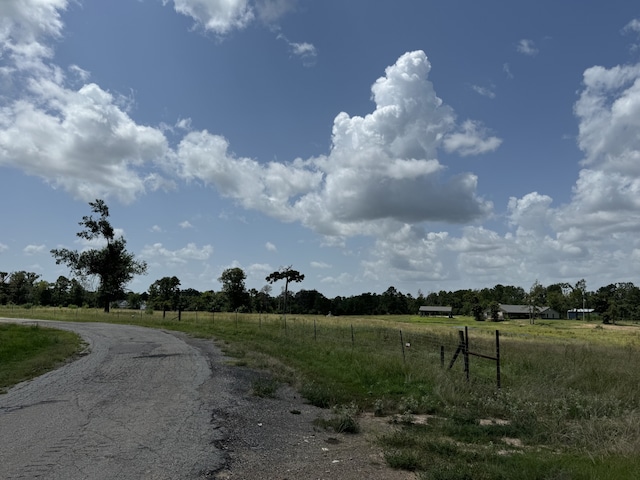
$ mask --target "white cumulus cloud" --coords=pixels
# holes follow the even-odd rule
[[[173,265],[186,263],[193,260],[200,261],[208,260],[213,252],[213,248],[210,244],[199,247],[194,243],[188,243],[185,247],[175,250],[170,250],[164,247],[162,243],[156,243],[151,245],[145,245],[140,254],[141,258],[153,263]]]
[[[27,245],[23,250],[24,253],[29,256],[38,254],[42,253],[46,251],[46,246],[42,244],[38,245]]]
[[[281,220],[298,221],[320,233],[330,236],[349,236],[359,234],[370,234],[377,229],[377,221],[384,219],[400,222],[438,221],[460,223],[482,218],[490,212],[492,205],[476,195],[477,177],[470,172],[447,177],[446,168],[436,159],[440,149],[466,155],[480,154],[496,149],[501,142],[497,137],[489,136],[481,123],[467,120],[458,128],[453,110],[438,97],[428,77],[431,65],[423,51],[405,53],[371,86],[376,109],[364,117],[339,113],[334,120],[331,151],[326,155],[306,160],[298,159],[288,163],[269,162],[265,164],[249,158],[236,157],[229,152],[229,144],[225,138],[205,131],[191,132],[184,137],[177,150],[180,176],[188,180],[199,180],[212,185],[223,195],[235,199],[245,208],[256,209]]]

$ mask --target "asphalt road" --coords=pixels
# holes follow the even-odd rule
[[[212,423],[212,374],[206,355],[186,342],[183,336],[164,331],[124,325],[37,321],[37,323],[72,330],[80,334],[88,344],[90,353],[73,362],[33,380],[19,385],[0,397],[0,479],[111,479],[127,480],[154,479],[187,479],[204,478],[222,466],[223,458],[214,445],[215,432]]]

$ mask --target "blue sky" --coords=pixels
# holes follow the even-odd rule
[[[619,280],[639,283],[640,250],[640,10],[631,1],[546,1],[532,2],[311,0],[3,0],[0,4],[0,188],[4,194],[0,216],[0,271],[34,271],[50,282],[70,272],[51,258],[51,248],[88,248],[74,235],[90,201],[101,197],[110,205],[112,224],[126,237],[130,251],[149,264],[149,274],[131,282],[130,289],[143,292],[160,277],[177,275],[184,288],[220,290],[217,279],[225,268],[240,267],[247,273],[247,287],[261,289],[267,274],[289,264],[307,276],[299,288],[316,289],[330,297],[385,291],[390,285],[405,293],[489,287],[499,283],[529,287],[537,280],[544,284],[585,280],[590,291]]]

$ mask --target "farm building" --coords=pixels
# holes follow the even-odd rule
[[[452,317],[452,306],[419,306],[419,312],[420,316],[443,316]]]
[[[501,319],[527,319],[531,317],[530,305],[513,305],[499,304],[499,308],[498,317]],[[560,319],[560,313],[547,306],[536,307],[535,318],[548,319]],[[491,316],[489,311],[487,316]]]
[[[580,308],[573,308],[575,309],[568,310],[567,313],[567,319],[584,319],[585,317],[589,317],[591,313],[592,314],[595,313],[594,309]]]

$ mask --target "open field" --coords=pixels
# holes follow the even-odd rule
[[[337,419],[348,425],[373,414],[389,424],[388,432],[380,437],[389,465],[416,471],[420,479],[640,479],[640,327],[634,324],[610,326],[573,321],[515,321],[499,323],[476,322],[468,318],[422,318],[417,316],[351,317],[287,316],[286,322],[278,315],[184,312],[179,322],[176,315],[113,310],[108,316],[99,311],[79,309],[20,309],[0,308],[0,316],[65,320],[121,322],[183,331],[197,336],[217,338],[238,363],[272,370],[277,381],[295,384],[311,403],[335,409]],[[496,388],[496,362],[471,356],[468,382],[460,357],[451,369],[447,368],[459,343],[459,333],[465,325],[469,330],[470,350],[489,356],[495,355],[495,330],[500,329],[501,389]],[[445,367],[441,365],[441,350],[444,349]]]

